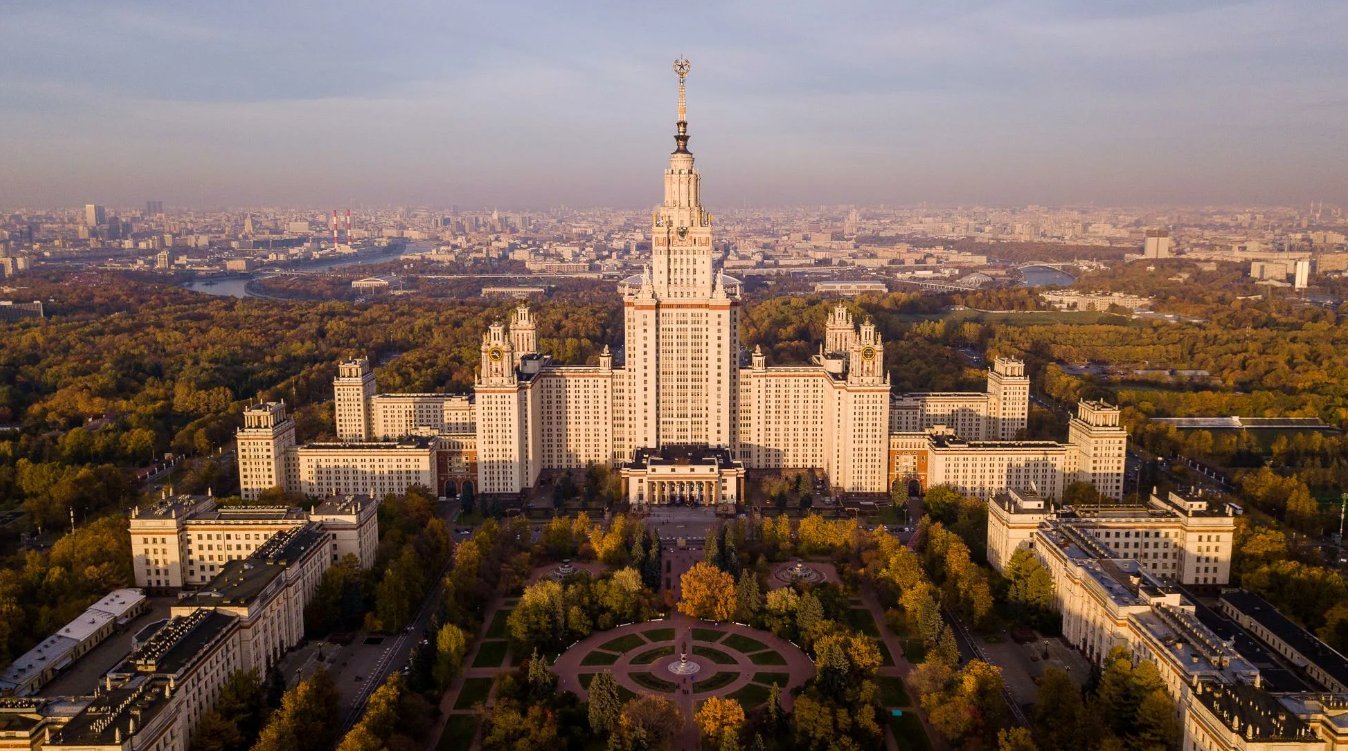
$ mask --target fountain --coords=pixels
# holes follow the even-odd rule
[[[823,581],[824,575],[817,569],[803,564],[799,559],[795,559],[793,566],[780,568],[775,575],[779,580],[788,583],[802,582],[807,583],[817,583]]]
[[[672,673],[681,676],[690,676],[700,671],[701,667],[698,663],[688,661],[687,652],[681,652],[679,659],[671,662],[667,665],[667,669]]]
[[[555,580],[562,580],[573,576],[577,570],[572,564],[570,558],[563,560],[549,575]]]

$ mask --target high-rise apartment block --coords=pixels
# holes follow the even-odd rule
[[[96,204],[86,204],[84,208],[84,225],[89,228],[100,227],[106,223],[106,210],[104,206]]]
[[[1172,242],[1168,230],[1160,229],[1146,230],[1143,249],[1143,257],[1150,259],[1163,259],[1172,257]]]

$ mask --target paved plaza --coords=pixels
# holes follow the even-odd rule
[[[770,633],[734,623],[715,624],[679,614],[668,619],[628,625],[590,635],[559,656],[553,667],[559,679],[559,689],[572,691],[585,700],[589,683],[597,673],[611,672],[624,695],[653,694],[670,698],[683,710],[685,725],[678,748],[696,748],[698,733],[692,718],[699,703],[712,696],[736,698],[747,710],[762,704],[768,698],[771,684],[781,687],[781,705],[788,711],[791,705],[791,690],[804,684],[815,672],[812,660],[797,646]],[[679,670],[696,671],[689,675],[679,675]]]

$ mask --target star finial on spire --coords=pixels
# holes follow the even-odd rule
[[[685,58],[681,56],[673,62],[673,69],[679,80],[679,89],[677,130],[676,141],[677,147],[675,153],[687,153],[687,145],[688,137],[687,132],[686,95],[685,80],[691,68],[690,62]]]

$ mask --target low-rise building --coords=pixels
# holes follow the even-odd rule
[[[1348,659],[1303,627],[1289,619],[1268,602],[1254,593],[1243,590],[1227,590],[1222,592],[1219,602],[1219,610],[1272,649],[1326,690],[1337,693],[1348,693]]]
[[[114,632],[147,610],[148,604],[144,593],[138,589],[117,589],[101,598],[76,618],[11,663],[0,675],[0,696],[27,696],[33,694],[60,672],[101,643]]]

